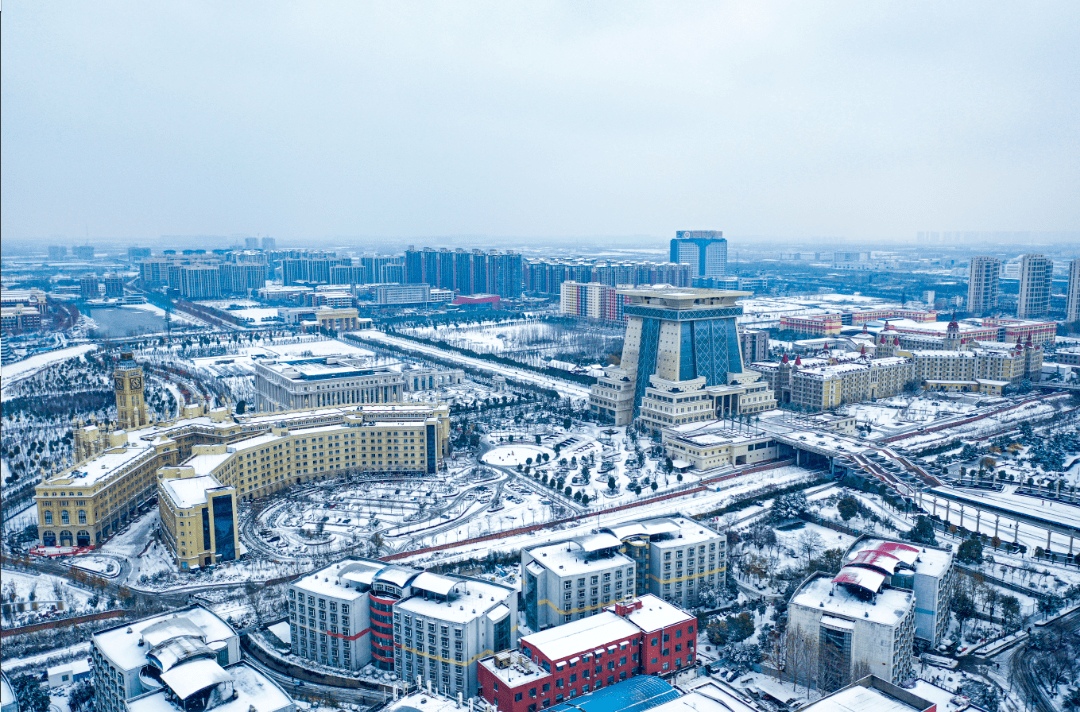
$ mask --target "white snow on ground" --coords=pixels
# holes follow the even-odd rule
[[[104,554],[109,554],[131,559],[137,556],[150,542],[150,535],[158,520],[158,513],[156,508],[129,524],[118,534],[100,547],[99,551]]]
[[[34,575],[5,568],[0,575],[2,582],[5,603],[14,595],[15,602],[24,602],[27,608],[31,608],[31,593],[38,607],[37,611],[29,610],[15,613],[15,624],[20,625],[53,607],[54,603],[63,601],[65,610],[89,609],[89,600],[94,594],[84,589],[73,586],[64,578],[46,574]],[[10,624],[5,620],[5,628]],[[100,607],[105,602],[99,602]]]
[[[481,459],[484,463],[512,467],[519,464],[524,465],[529,458],[534,463],[539,462],[541,455],[547,454],[551,461],[555,459],[555,452],[548,448],[520,443],[511,443],[493,449],[484,454]]]
[[[2,384],[3,398],[6,400],[8,388],[16,382],[33,374],[50,365],[81,356],[86,353],[97,349],[97,344],[83,344],[81,345],[35,355],[21,361],[5,365],[0,367],[0,384]]]
[[[991,435],[1010,426],[1018,426],[1021,421],[1046,418],[1060,410],[1062,400],[1071,396],[1048,396],[1038,400],[1032,400],[1004,412],[991,415],[969,423],[961,424],[933,432],[916,432],[902,439],[890,443],[890,447],[899,448],[924,448],[940,442],[960,437],[977,440]]]
[[[121,568],[119,562],[112,557],[95,554],[89,554],[75,557],[71,561],[72,567],[84,570],[105,577],[112,578],[119,575]]]
[[[51,658],[63,655],[66,656],[73,656],[90,652],[90,642],[86,641],[58,650],[50,650],[40,654],[19,658],[6,659],[0,662],[0,667],[6,672],[31,665],[40,664]]]
[[[228,361],[230,366],[236,366],[250,375],[254,372],[252,361],[287,358],[329,356],[374,357],[374,353],[350,343],[318,336],[308,336],[280,340],[266,340],[258,341],[254,344],[228,345],[229,353],[220,356],[202,357],[190,359],[197,369],[211,370],[215,365]]]
[[[240,319],[253,319],[253,325],[260,325],[263,318],[272,318],[278,316],[278,309],[274,307],[267,307],[257,301],[242,299],[234,300],[220,300],[198,301],[197,304],[219,310]],[[243,307],[242,309],[229,309],[228,307],[236,305]]]
[[[391,336],[373,329],[350,332],[351,335],[366,341],[389,344],[407,351],[435,357],[445,361],[463,364],[478,370],[546,388],[556,390],[561,396],[579,400],[587,399],[589,395],[589,388],[583,385],[550,378],[528,370],[505,366],[480,359],[466,356],[456,352],[435,347],[398,337]]]
[[[286,621],[281,621],[281,622],[268,626],[268,630],[277,638],[287,645],[291,644],[290,624]]]
[[[510,551],[585,534],[596,528],[606,527],[618,523],[653,517],[678,515],[689,516],[715,510],[735,500],[744,498],[768,485],[783,487],[820,477],[820,473],[793,466],[785,466],[731,479],[717,485],[711,485],[709,490],[682,497],[648,503],[618,512],[587,514],[576,522],[557,525],[546,530],[508,536],[495,542],[485,541],[460,545],[434,553],[417,554],[399,560],[419,565],[429,561],[443,562],[485,555],[492,550]],[[420,547],[465,540],[469,535],[468,525],[431,536],[415,545]],[[510,529],[519,524],[506,524],[501,528]],[[472,535],[477,535],[474,524]]]

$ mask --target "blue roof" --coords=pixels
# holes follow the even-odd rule
[[[655,676],[640,675],[571,700],[573,704],[561,703],[551,708],[551,712],[641,712],[678,698],[679,694],[671,685]]]

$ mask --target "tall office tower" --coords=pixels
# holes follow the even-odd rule
[[[1030,253],[1022,256],[1020,264],[1020,282],[1017,306],[1017,317],[1022,319],[1041,318],[1047,315],[1049,308],[1049,299],[1053,265],[1051,260],[1044,255],[1035,253]]]
[[[727,385],[730,381],[729,374],[742,374],[741,350],[735,318],[743,312],[735,300],[750,293],[702,289],[641,289],[620,291],[632,299],[623,309],[627,322],[621,367],[630,372],[635,383],[634,411],[636,415],[653,375],[670,383],[705,378],[705,386]]]
[[[692,277],[721,277],[727,274],[727,242],[722,236],[722,231],[700,230],[676,231],[676,237],[670,242],[670,262],[689,264],[692,268]]]
[[[1074,323],[1080,321],[1080,258],[1074,260],[1070,263],[1066,317],[1066,323]]]
[[[276,239],[272,237],[263,237],[261,241],[263,251],[270,251],[276,249]]]
[[[67,254],[67,246],[62,246],[53,245],[48,247],[49,260],[57,260],[64,259]]]
[[[976,256],[971,258],[969,276],[968,303],[968,311],[975,316],[987,315],[995,310],[999,294],[999,288],[1000,260],[989,256]]]

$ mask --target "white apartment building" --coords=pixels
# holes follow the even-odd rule
[[[914,594],[910,591],[884,586],[884,574],[869,569],[847,566],[833,579],[820,573],[806,580],[792,597],[788,607],[789,629],[808,642],[809,655],[816,657],[819,688],[828,693],[870,674],[898,685],[912,677],[912,648],[915,625]]]
[[[1080,258],[1070,261],[1066,314],[1066,323],[1074,323],[1080,320]]]
[[[884,585],[913,591],[915,610],[915,636],[924,640],[934,647],[940,644],[949,624],[949,607],[955,587],[957,574],[954,553],[940,548],[872,537],[861,537],[851,545],[844,557],[845,566],[859,566],[880,572],[885,576]]]
[[[303,577],[288,586],[289,619],[293,651],[298,656],[329,666],[356,671],[370,664],[410,682],[417,681],[445,694],[469,697],[476,695],[476,662],[484,657],[513,648],[517,639],[517,591],[505,586],[464,577],[438,575],[410,567],[390,565],[377,560],[348,559]]]

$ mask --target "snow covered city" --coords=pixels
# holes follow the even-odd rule
[[[1080,5],[1068,2],[695,2],[251,2],[134,3],[9,0],[0,17],[2,396],[0,419],[0,712],[1080,712],[1080,81]]]

